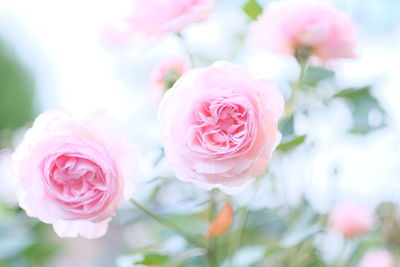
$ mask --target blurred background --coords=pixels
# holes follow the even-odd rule
[[[10,154],[34,119],[40,112],[51,109],[60,109],[73,114],[84,114],[99,110],[105,110],[124,124],[133,140],[139,145],[142,154],[135,198],[146,203],[155,210],[190,228],[205,229],[208,224],[204,218],[210,195],[191,185],[178,182],[164,161],[154,164],[160,154],[161,145],[156,118],[157,102],[154,98],[154,88],[149,79],[151,70],[162,58],[173,55],[186,56],[187,49],[192,53],[198,66],[207,66],[217,60],[227,60],[244,65],[257,77],[267,78],[276,82],[283,93],[288,94],[291,83],[297,78],[299,69],[293,58],[275,55],[249,46],[246,41],[251,18],[245,8],[246,0],[216,0],[216,5],[207,21],[190,26],[183,31],[184,43],[174,35],[169,35],[155,45],[145,49],[134,42],[122,45],[114,42],[105,34],[107,28],[129,12],[129,1],[100,1],[0,0],[0,266],[134,266],[135,258],[143,251],[155,251],[194,259],[191,266],[204,266],[195,258],[202,251],[189,250],[184,240],[156,224],[150,223],[144,215],[128,205],[117,213],[106,236],[95,240],[58,238],[49,226],[27,217],[18,207],[13,192],[13,174],[10,162]],[[332,4],[352,17],[358,31],[357,59],[339,61],[318,69],[307,77],[307,83],[316,89],[302,92],[299,102],[300,110],[284,130],[284,134],[308,137],[297,146],[290,143],[275,154],[268,176],[254,195],[252,187],[234,198],[233,202],[238,208],[251,202],[249,223],[252,227],[243,239],[243,245],[234,256],[238,266],[266,266],[255,264],[266,255],[263,245],[280,235],[286,235],[294,226],[272,220],[259,229],[257,225],[258,218],[279,214],[284,218],[300,207],[302,216],[309,210],[314,214],[326,215],[336,203],[345,200],[358,202],[380,211],[400,205],[400,76],[398,72],[400,68],[400,2],[396,0],[331,0]],[[325,232],[312,239],[325,263],[330,263],[340,250],[342,240],[333,233]],[[368,238],[369,243],[390,242],[383,236],[378,238]],[[262,7],[273,1],[259,1]],[[260,232],[260,239],[249,242]],[[216,199],[227,199],[222,195],[216,195]],[[294,222],[303,220],[294,217]],[[351,246],[346,250],[352,254]]]

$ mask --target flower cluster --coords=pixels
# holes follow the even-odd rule
[[[163,96],[159,106],[158,115],[165,157],[177,178],[208,190],[217,188],[228,194],[239,193],[250,183],[264,174],[267,169],[274,151],[281,141],[281,135],[278,124],[285,111],[283,95],[272,80],[255,78],[245,67],[225,61],[219,61],[207,67],[189,69],[190,64],[186,58],[169,57],[162,61],[151,73],[150,80]],[[62,237],[75,237],[79,235],[89,238],[94,238],[104,235],[111,218],[125,199],[129,199],[132,194],[136,161],[135,148],[119,124],[101,112],[85,118],[74,118],[62,112],[50,111],[44,113],[37,118],[14,153],[13,159],[17,176],[16,190],[20,205],[28,215],[53,225],[55,232]],[[353,58],[356,38],[354,26],[349,18],[326,3],[308,0],[304,1],[280,1],[271,4],[251,27],[251,39],[259,46],[268,50],[308,60],[311,55],[324,61],[341,58]],[[178,33],[189,25],[206,19],[213,4],[212,0],[136,0],[133,12],[126,20],[130,33],[150,39],[159,39],[167,33]],[[361,207],[351,204],[338,205],[331,216],[331,227],[347,238],[356,237],[372,229],[374,222],[373,214]],[[393,261],[386,252],[378,251],[367,255],[362,266],[393,266]],[[225,231],[232,223],[233,209],[230,205],[222,229],[207,236],[216,236]]]

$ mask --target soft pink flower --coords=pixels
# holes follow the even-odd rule
[[[367,252],[367,253],[363,258],[361,262],[360,267],[395,267],[395,262],[394,258],[390,252],[386,250],[382,249],[377,249]]]
[[[95,114],[83,120],[76,120],[61,112],[52,111],[41,114],[35,121],[32,128],[28,130],[23,140],[14,153],[13,160],[17,176],[16,191],[20,206],[24,209],[29,216],[36,217],[46,223],[52,224],[57,234],[62,237],[75,237],[79,235],[89,238],[94,238],[104,235],[107,229],[108,223],[123,200],[131,195],[133,187],[131,177],[135,160],[133,156],[134,147],[128,140],[118,123],[101,113]]]
[[[159,112],[163,142],[167,159],[174,169],[177,177],[182,180],[192,182],[206,189],[219,188],[228,193],[234,193],[239,191],[246,185],[264,172],[274,149],[280,141],[281,136],[277,128],[278,120],[282,114],[284,103],[282,95],[271,81],[255,79],[245,68],[228,62],[218,62],[208,68],[202,68],[189,71],[180,78],[171,89],[167,91],[160,105]]]
[[[373,227],[374,223],[374,218],[370,210],[362,206],[352,203],[341,203],[335,207],[332,214],[330,219],[331,227],[342,234],[345,238],[350,238],[358,236],[368,231]]]
[[[128,22],[134,32],[156,39],[169,32],[178,32],[192,23],[204,21],[208,16],[208,12],[213,4],[213,0],[136,0],[134,3],[134,13],[128,18]]]
[[[328,60],[338,58],[351,58],[355,56],[354,51],[356,40],[356,33],[354,25],[349,17],[336,9],[326,2],[307,0],[276,1],[268,6],[258,20],[252,27],[252,40],[261,47],[275,52],[294,55],[298,49],[303,48],[311,49],[311,54],[318,57],[323,60]]]
[[[189,64],[186,58],[180,57],[169,57],[164,59],[152,70],[151,75],[151,80],[157,90],[157,99],[161,100],[162,95],[164,94],[166,90],[170,89],[173,85],[189,68]]]

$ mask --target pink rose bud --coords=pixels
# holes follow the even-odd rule
[[[192,70],[183,75],[164,96],[159,108],[159,117],[166,157],[173,168],[177,177],[182,180],[192,182],[205,189],[218,188],[227,193],[239,192],[246,185],[264,172],[267,166],[273,151],[282,138],[277,127],[278,121],[283,112],[284,102],[282,95],[271,80],[256,79],[243,67],[227,62],[218,62],[207,68],[201,68]]]
[[[295,55],[306,52],[308,55],[313,55],[323,60],[327,60],[339,58],[351,58],[355,56],[354,49],[356,42],[356,34],[355,27],[350,18],[336,9],[326,2],[307,0],[276,1],[268,6],[258,20],[252,26],[252,41],[257,45],[265,49],[278,53]]]
[[[332,214],[330,219],[331,227],[342,234],[346,238],[350,238],[358,236],[368,231],[373,227],[374,223],[374,218],[371,212],[367,209],[361,206],[357,205],[353,203],[341,203],[335,207]]]
[[[134,3],[134,13],[128,18],[128,22],[134,31],[147,37],[155,38],[156,39],[169,32],[179,32],[187,26],[196,22],[201,22],[207,19],[209,11],[213,4],[213,0],[162,0],[164,1],[156,0],[136,0]]]
[[[36,217],[46,223],[53,224],[54,229],[60,237],[75,237],[79,235],[88,238],[96,238],[105,234],[109,222],[124,198],[130,197],[133,188],[131,175],[135,164],[134,147],[128,140],[118,123],[105,116],[102,112],[82,120],[76,120],[61,112],[51,111],[42,114],[36,119],[31,129],[28,130],[23,140],[16,150],[13,156],[13,161],[17,176],[16,191],[20,206],[24,209],[29,216]]]
[[[376,249],[378,250],[374,250],[367,252],[367,253],[363,258],[361,262],[360,267],[395,267],[395,260],[391,253],[386,250],[382,249]]]
[[[189,64],[186,58],[178,57],[168,57],[163,60],[155,67],[151,73],[151,79],[154,85],[159,88],[164,92],[172,87],[177,80],[189,69]]]

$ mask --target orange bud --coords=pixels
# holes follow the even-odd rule
[[[217,216],[211,224],[208,229],[206,235],[205,233],[205,238],[207,239],[219,236],[223,234],[228,230],[232,223],[233,219],[233,208],[231,203],[227,202],[222,208]]]

